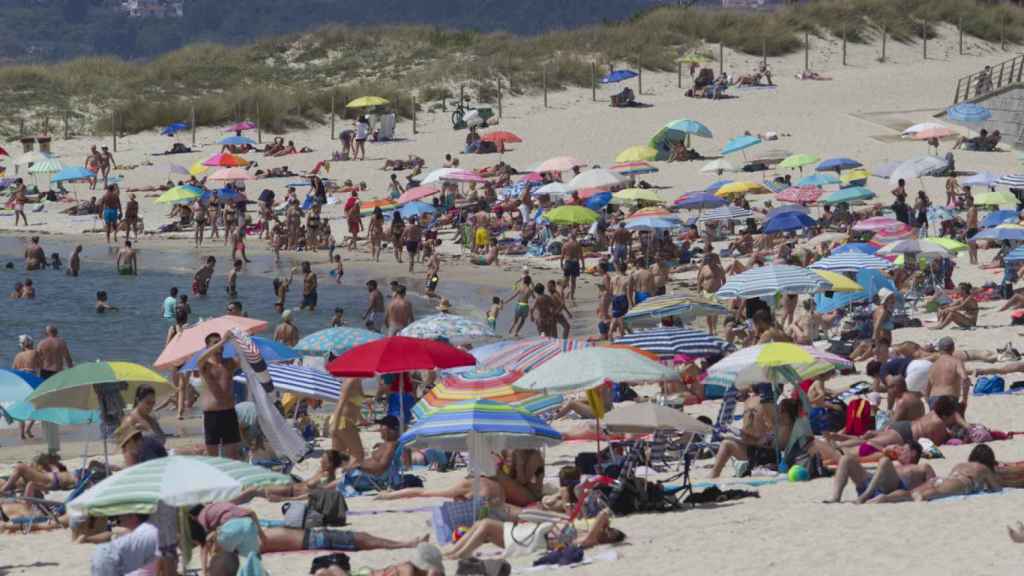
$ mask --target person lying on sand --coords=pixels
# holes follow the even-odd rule
[[[833,482],[833,497],[824,503],[837,503],[841,501],[842,494],[849,482],[853,482],[858,494],[857,503],[862,504],[881,496],[900,490],[911,490],[936,477],[931,465],[919,463],[923,450],[922,446],[916,442],[895,447],[897,458],[896,462],[885,456],[878,463],[876,472],[872,475],[866,471],[857,455],[847,454],[840,459]]]
[[[8,493],[20,488],[30,489],[30,484],[43,491],[58,490],[70,490],[75,486],[82,471],[69,472],[57,457],[46,454],[41,454],[34,459],[32,464],[22,463],[15,464],[11,474],[0,489],[0,493]]]
[[[417,155],[410,154],[406,160],[398,159],[388,159],[380,169],[383,170],[400,171],[425,166],[425,160]]]
[[[926,438],[938,446],[943,444],[950,438],[949,429],[957,425],[964,427],[968,425],[957,410],[956,402],[948,396],[942,396],[937,399],[931,412],[913,421],[895,421],[883,430],[869,432],[861,437],[852,437],[847,435],[830,433],[825,435],[826,439],[834,443],[837,449],[858,448],[859,456],[865,456],[881,451],[888,446],[906,444]]]
[[[409,488],[380,493],[374,499],[386,501],[415,498],[443,498],[460,501],[470,500],[473,496],[474,492],[473,484],[475,480],[471,477],[460,481],[447,489],[439,490],[429,490],[425,488]],[[504,491],[501,483],[490,477],[484,476],[480,478],[478,496],[488,501],[500,505],[505,503]]]
[[[910,490],[903,489],[875,498],[872,502],[879,503],[902,502],[911,500],[924,502],[955,495],[970,495],[985,492],[998,492],[1003,489],[996,474],[997,463],[993,450],[986,444],[980,444],[972,450],[966,463],[957,464],[945,478],[936,477]]]
[[[558,529],[569,520],[567,516],[552,515],[553,521],[547,521],[536,524],[503,522],[489,518],[477,521],[461,539],[444,551],[445,558],[453,560],[471,557],[477,549],[486,544],[493,544],[503,549],[503,557],[527,556],[573,544],[584,550],[602,544],[616,544],[625,541],[625,533],[610,527],[610,516],[608,510],[603,510],[592,520],[578,522],[582,525],[574,531]]]

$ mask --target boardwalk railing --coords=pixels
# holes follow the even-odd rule
[[[1012,83],[1021,82],[1024,77],[1024,55],[1019,55],[1013,58],[992,66],[989,70],[983,70],[958,79],[953,104],[972,99]]]

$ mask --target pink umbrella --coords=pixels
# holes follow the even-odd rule
[[[539,183],[543,182],[543,177],[541,173],[537,172],[530,172],[518,180],[519,182],[532,183]]]
[[[235,132],[251,130],[258,128],[255,124],[249,121],[243,121],[232,126],[224,130],[226,132]]]
[[[430,196],[439,192],[439,189],[429,186],[420,186],[412,188],[405,191],[397,200],[398,204],[403,204]]]
[[[776,198],[781,201],[793,203],[798,203],[802,204],[815,202],[824,194],[824,190],[816,186],[806,186],[802,187],[790,187],[777,194]]]
[[[585,166],[585,163],[571,156],[558,156],[547,160],[541,163],[535,170],[537,172],[563,172],[572,170],[575,167]]]
[[[902,229],[905,225],[895,218],[878,216],[866,219],[857,223],[853,226],[853,230],[858,231],[870,231],[875,232],[890,229]]]
[[[249,334],[260,332],[266,329],[268,325],[267,321],[236,316],[223,316],[207,320],[185,330],[169,342],[154,363],[154,367],[160,370],[169,369],[184,363],[196,353],[206,348],[205,339],[209,334],[215,333],[223,335],[228,329],[237,328]]]
[[[208,177],[209,180],[230,181],[246,181],[255,180],[255,177],[243,169],[235,167],[233,168],[225,168],[217,171]]]
[[[485,183],[486,179],[475,173],[469,170],[454,170],[444,175],[439,178],[444,181],[467,182]]]
[[[210,167],[235,167],[248,165],[248,161],[238,156],[228,153],[216,153],[202,162],[202,165]]]
[[[915,237],[914,229],[909,226],[901,223],[900,228],[888,228],[877,231],[872,240],[873,243],[888,244]]]

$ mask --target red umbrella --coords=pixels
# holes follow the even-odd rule
[[[383,374],[391,374],[422,370],[444,369],[475,365],[476,359],[469,353],[439,341],[398,336],[385,338],[355,347],[327,364],[326,368],[332,375],[342,377],[371,377]]]
[[[9,156],[8,152],[2,147],[0,147],[0,156]]]
[[[489,142],[516,143],[522,142],[521,138],[513,133],[506,131],[493,131],[485,134],[481,136],[481,140]]]

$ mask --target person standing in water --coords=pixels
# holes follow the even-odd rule
[[[204,296],[207,294],[210,281],[212,278],[216,261],[215,257],[208,256],[204,265],[194,274],[192,288],[193,294]]]
[[[406,297],[406,286],[398,286],[396,293],[391,302],[388,304],[385,316],[385,322],[387,326],[387,332],[388,336],[395,336],[403,329],[414,321],[414,315],[412,306]]]
[[[116,255],[116,261],[115,268],[118,274],[123,275],[138,275],[137,255],[136,251],[132,248],[132,244],[130,240],[125,240],[123,248],[119,249]]]
[[[226,291],[229,299],[238,299],[237,284],[238,275],[242,267],[242,260],[235,259],[232,268],[229,273],[227,278]]]
[[[280,342],[290,347],[294,347],[298,342],[300,338],[299,331],[292,321],[292,310],[285,310],[281,316],[281,323],[275,329],[273,337],[275,341]]]
[[[110,243],[111,232],[113,232],[115,243],[117,239],[117,225],[122,213],[122,207],[114,186],[105,186],[105,191],[100,201],[99,206],[102,215],[107,243]]]
[[[317,289],[318,285],[318,281],[316,273],[311,270],[311,265],[307,260],[301,263],[301,269],[304,275],[303,282],[303,299],[299,309],[303,310],[307,309],[311,312],[315,311],[317,305],[318,297]]]
[[[82,245],[77,245],[74,249],[68,260],[68,265],[65,272],[68,276],[78,277],[79,275],[81,264],[81,253],[83,249]]]
[[[368,306],[366,311],[363,316],[366,328],[372,331],[380,331],[381,327],[381,321],[383,320],[385,311],[383,294],[379,291],[377,280],[369,280],[366,284],[368,292]]]
[[[34,236],[30,238],[30,243],[24,252],[25,266],[26,270],[30,271],[42,269],[46,267],[46,256],[45,252],[40,245],[40,240],[38,236]]]
[[[240,447],[241,437],[238,418],[235,408],[235,399],[233,393],[233,376],[239,367],[237,361],[223,357],[223,348],[228,340],[228,334],[211,333],[205,337],[206,348],[197,361],[197,367],[204,385],[200,398],[200,404],[203,411],[204,439],[207,456],[221,456],[238,460],[241,454]]]

